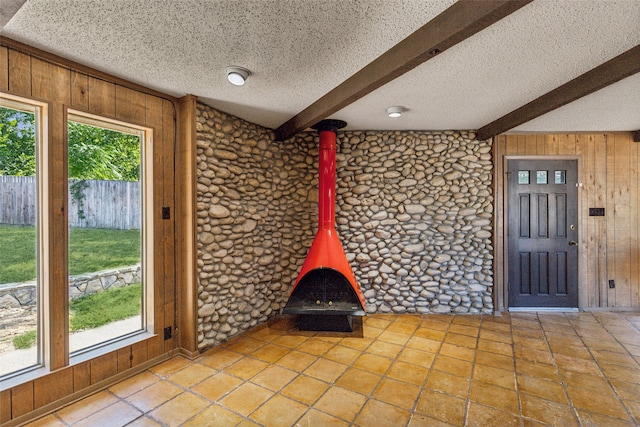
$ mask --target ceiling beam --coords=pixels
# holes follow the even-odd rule
[[[630,76],[640,72],[640,44],[591,70],[583,74],[521,107],[478,129],[475,136],[479,140],[486,140],[500,134],[583,97]]]
[[[311,126],[407,72],[458,43],[470,37],[534,0],[494,0],[488,1],[460,0],[346,80],[275,130],[276,140],[282,141]]]

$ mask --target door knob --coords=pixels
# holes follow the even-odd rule
[[[568,245],[571,246],[577,246],[578,243],[575,241],[569,241]]]

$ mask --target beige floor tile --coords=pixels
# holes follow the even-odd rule
[[[57,413],[58,417],[67,424],[73,424],[104,408],[112,405],[119,400],[111,393],[107,391],[102,391],[61,409]]]
[[[442,344],[441,340],[436,340],[414,336],[408,340],[406,346],[414,349],[434,353],[438,352]]]
[[[521,395],[522,415],[533,420],[550,425],[566,427],[579,426],[578,420],[572,409],[567,405],[554,402],[522,393]]]
[[[290,369],[297,372],[301,372],[308,368],[309,366],[317,360],[317,356],[314,356],[307,353],[303,353],[295,350],[289,352],[276,362],[277,365]]]
[[[636,425],[640,425],[640,402],[631,400],[623,400],[623,403],[628,410],[634,421]]]
[[[244,416],[248,416],[250,414],[258,407],[270,398],[273,393],[269,390],[251,383],[244,383],[229,394],[219,401],[220,404]]]
[[[484,406],[472,401],[469,405],[465,426],[472,427],[482,427],[493,426],[508,427],[512,426],[515,427],[521,425],[521,420],[519,415],[509,412],[505,412],[497,409]]]
[[[450,427],[455,425],[447,423],[425,415],[424,414],[414,413],[411,418],[407,427]]]
[[[365,405],[361,412],[353,423],[358,426],[366,427],[373,426],[405,426],[411,417],[410,411],[404,410],[380,401],[374,400],[369,400]]]
[[[311,405],[316,402],[319,398],[330,386],[328,383],[306,376],[299,376],[286,386],[281,392],[281,394],[294,399],[308,405]]]
[[[204,365],[198,364],[192,364],[166,378],[169,379],[168,380],[182,387],[189,388],[198,383],[214,375],[217,371],[214,369]]]
[[[251,382],[273,391],[278,391],[292,381],[295,377],[299,375],[298,373],[276,365],[271,365],[259,373],[251,379]]]
[[[409,348],[405,348],[400,354],[397,358],[397,360],[426,368],[428,369],[431,366],[435,359],[436,355],[435,353],[426,352]]]
[[[327,392],[314,404],[314,408],[343,420],[351,422],[360,411],[366,401],[366,397],[362,395],[340,387],[334,386],[327,390]]]
[[[485,383],[494,385],[513,390],[515,389],[515,373],[513,368],[509,370],[505,369],[500,369],[484,365],[475,365],[473,375],[473,381],[481,381]]]
[[[364,351],[373,341],[372,339],[364,338],[343,338],[339,343],[344,346],[357,350]]]
[[[511,345],[513,341],[511,336],[510,331],[504,331],[486,330],[484,329],[480,331],[479,336],[480,340],[487,340]]]
[[[163,381],[154,384],[126,398],[127,401],[143,412],[147,412],[151,410],[174,397],[182,392],[182,389],[167,381]]]
[[[580,420],[582,426],[589,427],[598,427],[602,426],[611,427],[637,427],[637,424],[631,421],[622,420],[618,418],[615,418],[596,413],[591,413],[581,409],[577,410],[579,420]]]
[[[369,326],[384,330],[385,329],[393,322],[389,319],[385,319],[373,316],[367,316],[365,319],[365,327]]]
[[[515,390],[511,390],[482,382],[476,381],[472,381],[471,384],[469,398],[472,401],[507,412],[518,414],[519,412],[519,403],[518,394]]]
[[[475,349],[477,345],[477,338],[471,336],[454,333],[449,332],[446,336],[444,341],[448,344],[464,347],[472,349]]]
[[[387,358],[381,356],[370,354],[363,354],[354,362],[354,366],[372,373],[377,375],[381,375],[385,374],[391,364],[391,360]]]
[[[269,426],[293,426],[298,419],[308,410],[307,406],[283,396],[275,395],[252,414],[251,418],[262,425]]]
[[[297,350],[314,355],[319,356],[325,353],[336,344],[330,342],[314,339],[312,340],[308,340],[297,347]]]
[[[464,424],[465,416],[466,400],[457,398],[431,390],[424,390],[421,394],[416,408],[416,412],[456,426],[461,426]]]
[[[227,344],[226,348],[233,351],[246,355],[250,354],[267,343],[264,341],[249,337],[240,336],[239,338]]]
[[[243,379],[248,379],[254,376],[269,366],[267,362],[249,357],[244,357],[225,369],[225,373],[226,372],[233,375]]]
[[[452,395],[461,398],[466,399],[468,395],[470,380],[466,377],[462,377],[434,370],[429,375],[425,384],[425,388],[431,389]]]
[[[400,345],[394,344],[378,340],[370,345],[366,350],[367,353],[374,354],[382,356],[389,358],[396,358],[404,348]]]
[[[150,368],[149,371],[163,377],[167,377],[180,370],[188,366],[191,362],[183,357],[177,356]]]
[[[463,377],[470,377],[473,369],[473,364],[470,362],[442,355],[437,356],[437,357],[432,365],[432,369],[438,370]]]
[[[520,359],[516,361],[516,372],[521,375],[527,375],[538,378],[545,379],[558,382],[559,378],[557,370],[555,366],[532,362]]]
[[[562,404],[568,404],[568,402],[562,385],[559,383],[537,378],[531,377],[527,375],[518,375],[517,378],[518,388],[519,392],[538,397]]]
[[[324,359],[319,359],[315,362],[304,371],[304,374],[326,382],[333,383],[347,368],[347,366],[343,364]]]
[[[117,396],[123,398],[128,396],[149,386],[150,385],[160,381],[160,378],[149,371],[144,371],[132,377],[115,384],[107,389]]]
[[[440,355],[443,355],[458,359],[467,361],[472,362],[475,358],[475,349],[460,346],[447,343],[443,343],[440,349]]]
[[[476,352],[476,356],[475,363],[493,367],[501,369],[513,369],[514,361],[512,357],[507,356],[480,350]]]
[[[182,424],[186,421],[195,416],[210,405],[210,402],[200,397],[188,392],[184,392],[150,412],[149,416],[166,426],[178,426]]]
[[[127,427],[161,427],[161,424],[147,416],[141,416],[143,417],[139,417],[130,423],[125,426]]]
[[[418,328],[413,335],[419,337],[425,338],[438,341],[443,341],[447,332],[438,330],[426,328]]]
[[[473,326],[453,323],[450,327],[448,331],[449,334],[459,334],[477,338],[479,335],[480,328],[477,326]]]
[[[419,386],[421,386],[424,382],[428,373],[428,367],[421,366],[396,360],[392,364],[386,375],[391,378],[413,384]]]
[[[378,338],[379,340],[390,343],[402,346],[406,344],[409,339],[412,338],[410,334],[396,332],[388,330],[382,333]]]
[[[546,350],[542,350],[532,349],[520,346],[514,346],[514,357],[518,360],[523,360],[528,361],[534,363],[538,363],[550,365],[554,365],[554,358],[551,352]]]
[[[319,411],[315,409],[311,409],[303,416],[298,424],[301,426],[305,426],[340,427],[348,427],[350,423]]]
[[[88,417],[74,424],[74,426],[81,427],[110,426],[125,426],[142,415],[142,412],[124,402],[120,401],[113,405],[102,409],[94,413]]]
[[[412,335],[418,327],[419,323],[412,324],[400,322],[395,322],[388,326],[386,330],[391,332],[395,332],[408,335]]]
[[[336,385],[340,386],[347,389],[367,396],[370,395],[379,383],[382,377],[354,367],[351,367],[346,370],[340,378],[336,381]]]
[[[274,339],[271,343],[289,348],[296,348],[307,340],[309,339],[309,337],[297,335],[281,335]]]
[[[640,383],[640,366],[634,369],[605,363],[600,363],[599,366],[604,374],[607,378],[612,379],[626,381],[631,382]]]
[[[412,385],[402,382],[387,378],[383,378],[373,394],[373,398],[407,410],[412,410],[413,407],[420,392],[420,387]]]
[[[332,348],[323,355],[324,358],[340,363],[347,365],[351,365],[362,353],[361,351],[357,350],[338,344]]]
[[[242,417],[223,407],[217,404],[212,404],[196,416],[188,421],[182,426],[187,427],[201,427],[205,426],[210,427],[226,427],[238,425],[243,419]]]
[[[289,348],[274,344],[268,344],[264,346],[251,353],[253,357],[260,359],[269,363],[273,363],[288,353],[290,350]]]
[[[192,391],[211,401],[217,401],[232,391],[243,383],[243,380],[225,373],[223,372],[219,372],[192,388]]]
[[[510,357],[513,357],[514,352],[512,344],[508,343],[495,341],[488,339],[484,339],[481,334],[478,344],[477,349]]]
[[[620,403],[615,397],[613,392],[607,392],[605,388],[598,391],[587,390],[582,388],[567,387],[567,392],[573,406],[577,408],[582,409],[588,412],[597,413],[624,420],[629,420],[625,410]]]
[[[215,369],[221,370],[231,365],[239,360],[244,356],[241,354],[227,349],[223,349],[223,350],[207,352],[198,362],[204,365],[211,367]]]
[[[591,352],[598,363],[605,363],[622,366],[630,368],[638,368],[639,366],[635,359],[631,356],[625,353],[614,352],[607,350],[592,350]]]
[[[564,370],[571,370],[589,374],[598,375],[600,371],[597,364],[592,360],[587,360],[579,358],[572,357],[559,354],[554,355],[555,362],[559,369]]]
[[[563,381],[566,385],[579,388],[596,391],[601,390],[609,390],[609,386],[606,380],[600,375],[587,374],[575,371],[565,370],[561,371]]]
[[[635,401],[640,402],[640,383],[624,381],[614,379],[610,381],[615,391],[618,395],[622,399]]]
[[[60,420],[56,415],[50,414],[25,425],[28,427],[66,427],[67,425]]]

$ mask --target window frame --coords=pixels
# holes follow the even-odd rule
[[[0,92],[0,106],[15,110],[34,114],[36,169],[36,222],[36,315],[37,320],[36,347],[36,364],[5,374],[0,379],[0,391],[49,372],[48,368],[50,359],[50,338],[48,332],[50,324],[50,315],[48,302],[49,288],[49,272],[47,267],[49,263],[49,236],[48,219],[50,215],[49,200],[47,189],[49,184],[48,152],[49,128],[49,103]]]
[[[154,233],[153,198],[153,128],[126,122],[73,109],[67,107],[65,117],[65,140],[68,144],[67,128],[70,121],[130,134],[139,135],[141,142],[140,164],[141,206],[141,258],[142,290],[142,322],[141,329],[76,351],[69,354],[69,366],[103,355],[104,354],[149,338],[155,335],[154,314],[154,290],[155,286],[154,275]],[[66,306],[67,324],[69,311]]]

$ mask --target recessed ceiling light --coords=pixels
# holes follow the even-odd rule
[[[391,106],[386,109],[386,111],[389,117],[396,118],[401,116],[404,111],[406,111],[406,108],[402,106]]]
[[[249,70],[245,68],[236,66],[231,66],[226,68],[226,72],[228,81],[233,84],[238,86],[242,86],[245,82],[249,75],[251,74]]]

